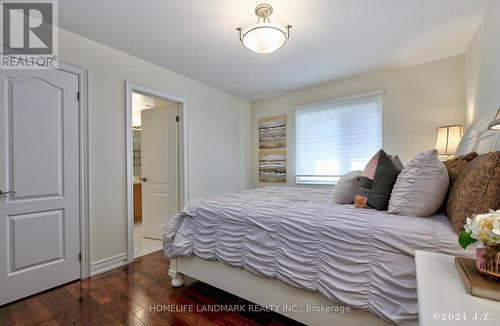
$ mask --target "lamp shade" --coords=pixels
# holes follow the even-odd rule
[[[495,117],[492,122],[488,125],[488,129],[495,130],[500,130],[500,108],[499,108]]]
[[[447,126],[437,127],[437,138],[435,147],[438,151],[438,155],[454,155],[461,139],[463,135],[463,125],[451,125]]]

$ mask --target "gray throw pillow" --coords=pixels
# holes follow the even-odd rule
[[[336,203],[345,205],[348,204],[353,204],[362,171],[351,171],[342,176],[336,184],[334,188],[333,195],[333,202]]]
[[[444,164],[438,160],[437,150],[432,150],[419,153],[402,171],[399,175],[392,191],[388,211],[391,214],[395,214],[408,216],[427,217],[435,213],[441,205],[447,193],[449,184],[449,178],[447,170]]]
[[[399,158],[389,156],[385,151],[381,149],[370,159],[362,173],[362,175],[359,186],[357,191],[357,195],[366,196],[367,193],[367,205],[378,210],[386,210],[388,205],[393,186],[403,166]]]

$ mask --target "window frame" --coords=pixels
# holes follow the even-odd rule
[[[374,91],[348,96],[336,98],[330,100],[318,102],[297,106],[294,109],[294,147],[294,160],[295,184],[298,185],[326,186],[330,187],[336,185],[337,181],[327,182],[329,181],[318,181],[310,180],[311,178],[328,177],[340,178],[342,176],[340,175],[309,176],[297,175],[297,138],[298,136],[296,130],[297,112],[304,109],[309,109],[318,106],[360,99],[367,97],[380,96],[380,107],[381,129],[381,147],[384,148],[384,97],[385,93],[382,89]],[[309,178],[309,180],[298,181],[300,177],[305,178]]]

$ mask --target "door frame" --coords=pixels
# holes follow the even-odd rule
[[[134,232],[133,205],[133,165],[132,161],[133,155],[132,106],[132,93],[136,92],[178,102],[181,104],[180,113],[180,121],[178,133],[178,177],[179,183],[178,192],[179,210],[190,200],[188,169],[189,156],[188,143],[188,104],[186,99],[170,93],[127,80],[125,81],[126,95],[126,163],[127,169],[126,174],[127,196],[127,260],[129,264],[134,261]]]
[[[80,267],[80,278],[83,279],[90,277],[90,232],[89,209],[89,132],[88,134],[89,123],[88,88],[89,90],[88,79],[88,70],[82,67],[66,63],[59,61],[57,69],[66,72],[72,73],[78,76],[79,108],[79,186],[79,190],[80,231],[80,252],[81,256]]]

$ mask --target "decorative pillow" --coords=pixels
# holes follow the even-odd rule
[[[458,176],[468,163],[475,159],[478,155],[476,152],[472,152],[465,155],[448,160],[443,162],[447,169],[449,177],[449,188],[450,189]],[[448,191],[441,207],[440,211],[446,212],[447,207],[447,203],[449,195],[449,190]]]
[[[470,153],[462,156],[456,157],[450,160],[444,161],[444,165],[448,171],[448,174],[450,178],[450,187],[451,187],[457,178],[458,176],[469,162],[476,158],[478,155],[475,151]]]
[[[354,204],[356,208],[363,208],[367,207],[368,198],[373,182],[374,181],[368,178],[369,177],[361,176],[360,179],[358,187],[354,201]]]
[[[344,205],[353,203],[356,192],[358,188],[360,178],[362,171],[351,171],[342,176],[338,181],[335,186],[333,192],[333,202]]]
[[[410,216],[427,217],[431,215],[437,211],[441,205],[448,191],[449,179],[447,170],[444,164],[438,160],[438,154],[437,150],[432,150],[419,153],[402,171],[399,175],[392,191],[388,210],[389,214],[394,214]]]
[[[399,157],[398,156],[398,155],[393,156],[389,155],[389,156],[394,164],[400,171],[403,170],[404,166],[401,161]]]
[[[456,179],[451,188],[447,206],[447,214],[452,224],[454,229],[457,233],[462,230],[467,217],[471,217],[477,214],[487,213],[491,209],[496,210],[500,208],[500,151],[480,155],[470,162],[465,167]]]
[[[367,205],[378,210],[383,210],[387,209],[389,200],[393,186],[400,172],[403,165],[397,156],[393,158],[388,155],[382,148],[381,150],[372,157],[366,166],[362,174],[357,194],[364,197],[367,192]]]

